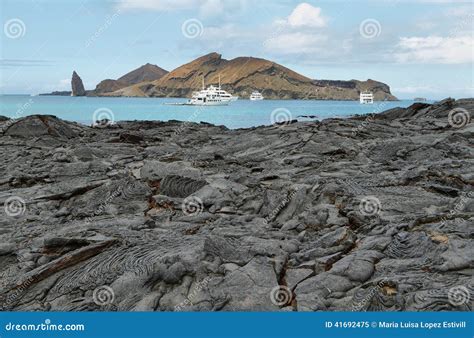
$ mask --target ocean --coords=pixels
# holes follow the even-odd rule
[[[115,122],[126,120],[159,120],[163,121],[176,120],[194,122],[206,122],[218,125],[223,125],[232,129],[253,127],[296,119],[300,120],[317,119],[321,120],[332,117],[347,117],[356,114],[379,113],[385,110],[396,107],[406,107],[413,104],[413,100],[375,102],[371,105],[363,105],[356,101],[281,100],[265,100],[261,101],[239,100],[227,106],[188,106],[166,105],[186,102],[185,98],[128,98],[48,96],[2,95],[0,99],[0,114],[12,118],[18,118],[34,114],[43,114],[54,115],[62,119],[90,125],[96,120],[106,118]],[[312,116],[305,118],[300,116]]]

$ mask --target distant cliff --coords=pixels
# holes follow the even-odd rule
[[[369,91],[374,94],[374,99],[378,101],[390,100],[397,100],[397,98],[390,93],[390,88],[387,84],[370,79],[365,81],[353,80],[348,81],[332,80],[314,80],[313,84],[317,87],[316,91],[321,95],[326,95],[326,96],[336,100],[358,100],[360,92]]]
[[[72,96],[84,96],[87,94],[86,93],[82,80],[76,72],[77,71],[73,71],[71,82]]]
[[[223,59],[220,54],[212,53],[197,59],[174,70],[157,80],[140,83],[105,94],[109,96],[160,97],[188,97],[195,91],[201,88],[203,76],[206,84],[217,84],[220,76],[222,88],[243,98],[248,98],[252,91],[258,90],[268,99],[292,99],[357,100],[361,91],[368,90],[372,91],[376,100],[397,100],[391,93],[388,85],[373,80],[361,81],[354,80],[348,81],[313,80],[274,62],[263,59],[250,57],[240,57],[230,60]]]
[[[70,91],[54,91],[50,93],[41,93],[38,95],[43,96],[71,96],[72,92]]]

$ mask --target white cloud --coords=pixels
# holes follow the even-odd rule
[[[199,4],[199,0],[119,0],[119,8],[125,10],[136,9],[140,9],[162,11],[167,11],[188,9],[192,9]]]
[[[207,0],[201,5],[200,10],[200,15],[206,17],[219,15],[225,12],[225,7],[223,1],[219,0]]]
[[[118,7],[122,10],[143,10],[166,11],[190,10],[199,12],[199,16],[206,17],[217,16],[241,10],[241,9],[246,7],[247,0],[118,0]]]
[[[472,0],[414,0],[403,0],[407,2],[411,2],[430,3],[445,3],[449,4],[460,3],[468,3]]]
[[[212,26],[206,27],[202,36],[201,40],[221,41],[225,41],[226,43],[230,42],[234,39],[238,38],[251,37],[250,33],[244,30],[240,29],[234,24],[226,24],[222,26]]]
[[[450,37],[428,36],[430,37],[401,37],[396,49],[400,51],[395,54],[396,60],[401,63],[426,63],[457,64],[474,62],[474,39],[472,36]]]
[[[327,40],[326,36],[321,35],[311,34],[300,32],[296,32],[290,33],[281,34],[265,41],[264,44],[265,48],[270,51],[281,54],[303,54],[308,53],[315,52],[321,49],[321,44]]]
[[[321,8],[313,6],[307,3],[302,3],[297,5],[287,19],[287,23],[292,27],[326,27],[327,19],[321,15]]]
[[[429,30],[427,31],[434,29],[437,25],[437,23],[433,21],[424,20],[426,21],[420,20],[415,24],[417,28],[421,29],[422,30]]]
[[[58,81],[58,83],[51,86],[52,90],[50,91],[57,90],[70,90],[71,88],[71,80],[70,78],[68,79],[62,79]]]
[[[392,88],[392,91],[404,94],[415,94],[421,92],[436,92],[433,87],[429,86],[405,86],[407,87]]]
[[[288,17],[284,19],[279,18],[274,21],[272,26],[273,30],[270,32],[270,36],[263,43],[266,51],[282,55],[288,55],[307,54],[320,51],[324,42],[327,41],[327,37],[322,31],[315,32],[315,29],[325,27],[327,23],[327,19],[321,15],[321,8],[315,7],[307,3],[301,3],[296,6]]]
[[[472,20],[473,15],[472,10],[472,4],[471,6],[461,5],[461,6],[450,8],[446,10],[446,14],[447,16],[456,17],[470,17]]]
[[[423,84],[408,84],[402,87],[391,87],[391,90],[394,95],[400,98],[416,97],[426,97],[430,99],[439,98],[444,98],[449,96],[456,97],[472,97],[473,88],[468,86],[461,86],[457,83],[452,83],[455,85],[450,85],[446,83],[436,83],[427,85]]]

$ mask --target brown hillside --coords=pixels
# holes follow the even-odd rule
[[[169,72],[155,65],[148,63],[124,75],[117,80],[113,80],[109,79],[101,81],[96,87],[92,95],[101,95],[107,93],[114,92],[126,87],[131,86],[135,84],[149,81],[153,81],[159,79]],[[134,90],[134,92],[139,94],[139,96],[144,95]]]
[[[259,90],[267,99],[321,99],[358,100],[360,91],[367,90],[373,90],[376,100],[392,100],[397,99],[391,95],[388,85],[373,80],[363,81],[347,81],[313,80],[276,63],[264,59],[249,57],[240,57],[230,60],[223,59],[219,53],[210,53],[177,68],[155,81],[137,84],[117,90],[106,95],[115,96],[182,97],[189,97],[193,91],[199,90],[202,86],[203,76],[206,85],[218,83],[220,77],[222,88],[242,98],[247,98],[253,90]]]
[[[130,85],[146,81],[153,81],[161,78],[169,72],[153,64],[148,63],[124,75],[117,80],[123,82],[124,82]]]

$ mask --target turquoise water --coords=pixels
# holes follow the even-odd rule
[[[204,107],[167,105],[164,103],[183,103],[187,99],[167,98],[115,98],[81,97],[40,96],[5,95],[0,97],[0,115],[16,118],[34,114],[50,114],[66,120],[74,121],[90,125],[97,118],[107,118],[114,121],[129,120],[159,120],[163,121],[176,120],[195,122],[206,122],[218,125],[224,125],[230,128],[243,128],[264,125],[269,125],[276,121],[292,119],[305,120],[301,115],[313,115],[320,120],[331,117],[344,117],[356,114],[377,113],[395,107],[406,107],[412,104],[411,100],[391,102],[376,102],[372,105],[362,105],[355,101],[326,101],[304,100],[269,100],[259,101],[239,100],[227,106]]]

